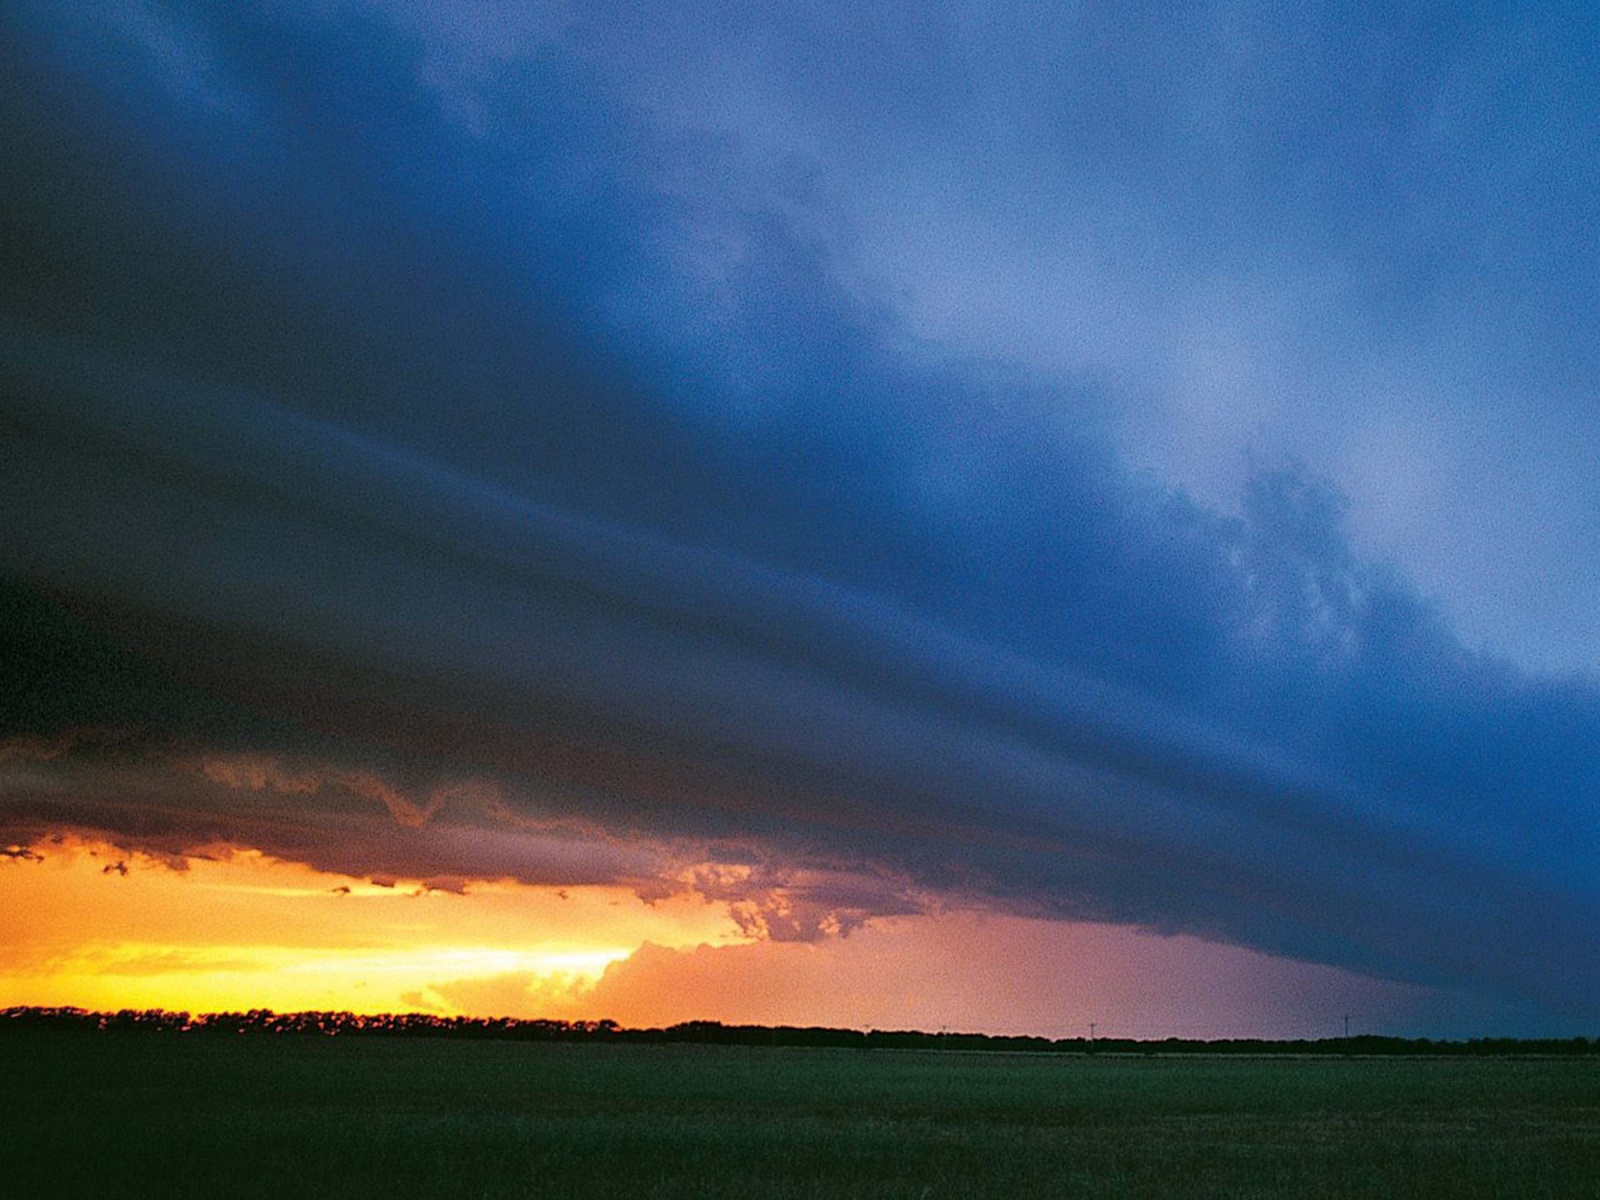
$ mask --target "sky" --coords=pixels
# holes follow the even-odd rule
[[[22,0],[0,20],[0,1004],[391,1009],[666,1022],[694,1018],[1119,1036],[1333,1036],[1344,1027],[1417,1036],[1596,1034],[1600,1014],[1600,362],[1600,30],[1589,6],[971,5],[424,3],[409,0],[83,5]]]

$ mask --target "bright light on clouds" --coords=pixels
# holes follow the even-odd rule
[[[607,887],[550,888],[491,882],[475,884],[460,894],[428,889],[418,880],[396,880],[385,886],[273,859],[255,851],[218,852],[215,858],[190,858],[182,869],[102,844],[65,840],[42,845],[40,860],[0,859],[0,1004],[70,1004],[88,1007],[162,1007],[193,1011],[260,1007],[371,1012],[450,1007],[442,997],[456,980],[513,974],[528,978],[552,1016],[572,1013],[606,968],[649,941],[670,945],[725,944],[740,936],[725,907],[694,898],[668,898],[647,904],[625,888]]]

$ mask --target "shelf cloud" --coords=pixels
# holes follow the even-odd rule
[[[1098,91],[1060,105],[1112,122],[1076,143],[1086,166],[1016,162],[1028,143],[996,140],[993,162],[953,163],[944,152],[1016,105],[990,61],[969,62],[970,94],[887,25],[749,78],[756,45],[807,46],[815,29],[671,26],[660,59],[696,73],[662,76],[619,16],[538,6],[125,6],[106,13],[39,4],[6,18],[0,365],[4,689],[0,838],[19,857],[72,830],[173,861],[235,844],[351,876],[627,885],[647,896],[691,891],[728,904],[747,932],[772,940],[822,939],[949,902],[1199,937],[1410,983],[1466,988],[1592,1019],[1600,986],[1592,933],[1600,919],[1600,683],[1585,671],[1540,672],[1466,642],[1442,602],[1356,537],[1365,487],[1270,444],[1239,452],[1230,503],[1151,467],[1136,438],[1194,436],[1196,427],[1126,416],[1141,388],[1176,406],[1199,395],[1169,370],[1180,326],[1155,293],[1231,250],[1189,201],[1162,206],[1153,160],[1229,190],[1190,159],[1227,140],[1232,100],[1207,88],[1119,116]],[[943,277],[930,232],[987,171],[1026,210],[1039,186],[1065,212],[1114,196],[1125,152],[1126,223],[1075,256],[1041,243],[1043,260],[1094,293],[1062,293],[1028,276],[956,335],[929,278],[978,290],[972,244],[956,239]],[[890,245],[870,165],[880,123],[904,139],[902,237]],[[1112,268],[1089,251],[1180,246],[1191,259]],[[1371,309],[1350,308],[1327,336],[1358,338]],[[1445,537],[1495,499],[1463,494]],[[1263,171],[1254,141],[1229,150],[1230,169]],[[1001,328],[1011,303],[1035,313],[1034,331]],[[1319,200],[1354,221],[1362,199]]]

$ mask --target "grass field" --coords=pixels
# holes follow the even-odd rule
[[[345,1038],[38,1034],[0,1039],[0,1194],[11,1196],[406,1197],[975,1197],[1128,1196],[1195,1197],[1600,1197],[1600,1064],[1579,1059],[1338,1059],[1068,1056],[674,1046],[575,1045]]]

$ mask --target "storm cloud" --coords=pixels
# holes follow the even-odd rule
[[[1127,376],[1091,354],[1049,363],[997,342],[958,344],[869,275],[877,209],[837,182],[839,92],[858,98],[859,120],[959,146],[995,92],[921,97],[917,39],[875,30],[887,58],[846,50],[820,64],[785,51],[754,77],[755,46],[793,47],[782,27],[695,34],[701,75],[657,79],[621,14],[450,17],[401,5],[21,7],[5,38],[0,468],[7,657],[0,837],[21,849],[67,828],[176,858],[219,844],[247,845],[346,874],[691,888],[734,903],[766,937],[812,937],[955,895],[1019,914],[1099,920],[1226,942],[1415,983],[1461,986],[1595,1016],[1600,687],[1588,673],[1536,674],[1467,644],[1403,571],[1354,550],[1346,491],[1288,454],[1241,453],[1236,501],[1213,504],[1130,459]],[[1093,140],[1100,196],[1125,154],[1222,188],[1153,113],[1121,115],[1155,143]],[[1186,232],[1130,200],[1127,244],[1163,248]],[[793,88],[819,95],[812,126],[785,124]],[[1137,272],[1118,272],[1129,331],[1143,297]],[[1136,335],[1158,347],[1174,335],[1157,320]],[[914,177],[908,203],[945,185]]]

